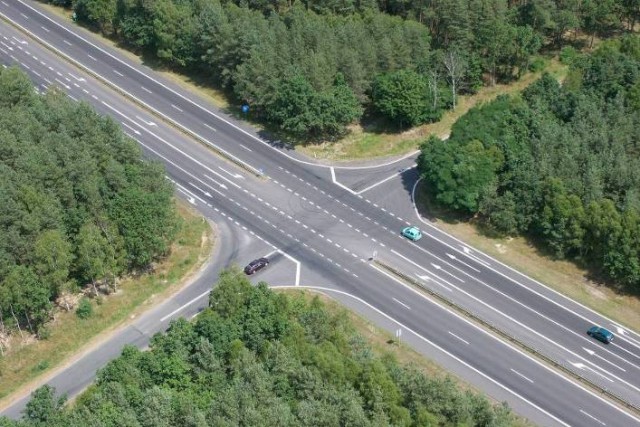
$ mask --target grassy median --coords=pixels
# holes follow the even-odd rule
[[[22,339],[19,334],[14,334],[11,345],[0,361],[0,407],[5,407],[9,402],[11,393],[20,390],[30,390],[46,375],[68,363],[72,356],[85,352],[109,336],[110,333],[129,322],[154,305],[162,301],[181,288],[209,257],[216,237],[209,223],[199,214],[182,202],[177,202],[177,211],[181,219],[181,226],[169,257],[156,265],[153,272],[136,277],[127,277],[121,281],[118,292],[101,298],[99,305],[97,298],[91,301],[93,312],[91,316],[85,319],[80,319],[73,310],[68,312],[59,309],[52,322],[47,325],[49,336],[45,339],[39,341],[26,337]]]

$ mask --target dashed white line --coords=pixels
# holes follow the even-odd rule
[[[517,371],[513,369],[510,369],[512,372],[521,377],[527,381],[533,384],[535,382],[524,375]]]
[[[153,93],[152,91],[147,88],[143,86],[141,86],[141,89],[148,93],[151,93],[149,94]]]
[[[581,409],[580,408],[580,412],[586,416],[592,419],[602,425],[605,426],[606,424],[600,420],[588,413]]]
[[[171,104],[171,107],[175,109],[180,112],[183,112],[183,110],[176,106],[177,105]]]
[[[71,43],[65,39],[63,39],[63,42],[68,45],[71,46],[72,46],[72,43]]]
[[[448,333],[457,339],[464,343],[468,345],[470,344],[469,342],[463,339],[457,335],[453,333],[450,331],[448,331]]]
[[[391,298],[394,299],[392,300],[399,304],[406,308],[406,309],[411,310],[411,308],[406,304],[400,301],[395,298]]]

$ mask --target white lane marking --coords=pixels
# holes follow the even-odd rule
[[[588,413],[581,409],[580,408],[580,412],[586,416],[592,419],[600,424],[604,426],[606,426],[606,424],[600,420]]]
[[[616,365],[610,361],[601,356],[599,356],[596,352],[585,347],[582,348],[590,355],[600,359],[605,362],[618,369],[624,372],[626,372],[626,370]]]
[[[78,102],[78,99],[71,95],[72,94],[67,93],[67,96],[73,100],[73,101]]]
[[[208,290],[207,291],[196,297],[191,300],[183,305],[179,307],[170,313],[164,316],[160,319],[160,322],[163,322],[177,313],[181,311],[190,305],[194,303],[210,293],[212,291]]]
[[[153,92],[147,88],[143,86],[141,86],[141,89],[145,91],[150,94],[154,93]]]
[[[22,13],[19,14],[22,16],[24,16],[22,17],[28,20],[29,18],[26,14]]]
[[[457,339],[466,344],[469,345],[470,343],[459,336],[450,331],[448,331],[448,333]]]
[[[88,57],[94,61],[98,62],[97,61],[97,59],[91,55],[89,54],[87,54]]]
[[[157,126],[156,122],[148,121],[137,115],[136,114],[136,118],[144,123],[148,126]]]
[[[137,130],[125,122],[123,121],[120,123],[132,131],[137,135],[141,135],[141,133]]]
[[[70,88],[70,87],[57,78],[53,79],[65,88],[65,89],[69,90]]]
[[[68,73],[68,75],[69,75],[77,81],[80,82],[85,82],[86,80],[86,79],[82,77],[78,77],[71,73]]]
[[[295,286],[298,287],[300,283],[301,267],[301,262],[291,256],[285,252],[281,250],[278,250],[279,254],[280,253],[291,261],[295,263],[296,265]]]
[[[597,371],[583,363],[578,362],[574,362],[568,361],[572,365],[576,368],[582,370],[586,370],[591,372],[612,383],[614,382],[612,379],[601,373]],[[608,373],[608,372],[603,370],[603,371]]]
[[[220,166],[219,165],[219,169],[221,169],[221,170],[234,178],[239,179],[244,179],[244,178],[241,174],[237,173],[233,173],[227,170]]]
[[[217,130],[213,127],[207,124],[208,123],[203,123],[204,126],[215,132],[217,132]]]
[[[463,283],[465,283],[465,281],[463,279],[459,278],[441,267],[440,265],[434,263],[430,263],[435,269],[443,272],[449,275],[454,278]]]
[[[533,384],[535,382],[521,373],[513,369],[510,369],[512,372],[521,377],[527,381]]]
[[[171,107],[175,109],[180,112],[183,112],[183,110],[177,106],[173,104],[171,104]]]
[[[41,26],[42,29],[47,32],[49,32],[51,31],[47,28],[43,26]]]
[[[463,261],[459,259],[454,255],[452,254],[446,253],[446,254],[450,259],[455,260],[469,268],[479,273],[482,271],[478,269],[477,269],[469,264],[468,264]]]
[[[424,275],[416,274],[417,277],[426,282],[428,282],[430,281],[435,283],[442,287],[446,290],[450,292],[452,292],[452,289],[451,289],[428,276]]]
[[[490,265],[488,262],[484,261],[472,253],[470,248],[469,247],[465,245],[461,245],[463,251],[466,256],[485,266],[486,267],[490,267]]]
[[[213,178],[209,176],[206,174],[204,174],[204,178],[205,177],[213,182],[222,188],[226,190],[228,189],[228,187],[222,183],[221,183]]]
[[[72,46],[72,43],[71,43],[65,39],[63,39],[63,42],[68,45],[71,46]]]
[[[205,195],[210,198],[212,197],[211,193],[197,186],[191,182],[188,182],[188,184],[196,189]]]
[[[411,307],[410,307],[406,304],[401,301],[396,300],[398,299],[392,298],[390,298],[408,310],[411,310]]]
[[[124,75],[118,71],[114,69],[112,71],[117,75],[121,77],[124,77]]]
[[[400,176],[405,172],[412,169],[416,168],[418,166],[415,164],[402,170],[369,186],[355,193],[355,194],[360,195],[367,191],[368,191],[378,186],[383,184],[392,179],[398,176]],[[390,212],[390,215],[394,216],[394,214]],[[415,152],[411,154],[414,154],[418,152]]]

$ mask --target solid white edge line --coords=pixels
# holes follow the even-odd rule
[[[207,295],[212,291],[210,290],[209,290],[194,298],[188,302],[174,310],[170,313],[164,316],[160,319],[160,322],[163,322],[174,315],[203,297]]]

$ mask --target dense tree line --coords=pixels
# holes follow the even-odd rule
[[[117,276],[130,270],[144,268],[168,251],[177,224],[172,201],[172,189],[165,181],[163,171],[159,165],[141,162],[141,153],[136,144],[125,137],[116,123],[95,113],[88,105],[71,102],[64,94],[54,91],[41,95],[35,93],[33,85],[26,75],[13,68],[0,70],[0,329],[21,328],[36,334],[50,316],[52,304],[61,294],[77,290],[77,286],[105,284],[114,288]]]
[[[360,118],[364,111],[369,110],[400,126],[409,126],[438,119],[446,108],[454,106],[458,92],[473,92],[483,84],[511,80],[526,71],[532,58],[544,44],[560,46],[582,32],[595,36],[633,28],[640,17],[640,3],[636,0],[426,0],[317,0],[313,1],[251,0],[48,0],[55,3],[73,7],[79,19],[116,38],[126,45],[170,65],[205,75],[211,83],[225,89],[240,102],[248,102],[256,114],[298,137],[325,138],[340,135],[348,124]]]
[[[389,426],[466,425],[494,427],[513,425],[514,419],[506,405],[492,406],[486,398],[469,391],[462,391],[449,379],[429,378],[415,367],[401,365],[391,356],[377,356],[354,328],[345,312],[331,314],[317,298],[309,301],[299,296],[288,296],[271,291],[264,282],[254,287],[240,272],[225,271],[210,296],[209,305],[192,324],[183,319],[172,322],[168,332],[153,337],[149,351],[141,351],[134,347],[125,348],[121,356],[99,372],[96,383],[67,410],[62,408],[63,399],[57,398],[52,388],[44,387],[35,392],[20,422],[0,421],[3,427],[56,426],[245,426],[284,427],[359,426]]]
[[[448,142],[433,138],[423,146],[418,166],[435,200],[453,210],[477,216],[487,225],[500,232],[508,234],[524,233],[538,240],[558,257],[578,260],[592,269],[635,291],[640,290],[640,36],[629,36],[618,40],[606,41],[594,54],[574,57],[570,73],[562,86],[548,74],[529,87],[518,97],[502,97],[484,106],[471,110],[454,125]]]

